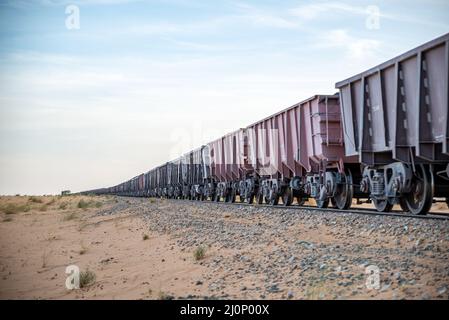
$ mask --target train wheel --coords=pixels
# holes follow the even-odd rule
[[[269,204],[273,206],[277,205],[279,201],[279,197],[277,196],[272,196],[269,201]]]
[[[266,198],[266,202],[273,206],[278,204],[279,200],[279,196],[278,195],[273,189],[270,189],[269,193],[269,197]]]
[[[388,202],[388,200],[386,200],[372,199],[375,207],[377,211],[382,212],[390,212],[392,209],[393,205]]]
[[[292,203],[293,198],[292,194],[292,190],[289,188],[287,188],[283,194],[282,199],[284,207],[285,206],[290,206]]]
[[[322,200],[316,199],[316,201],[317,207],[322,208],[327,208],[329,204],[329,198],[328,198],[324,200]]]
[[[401,208],[403,211],[404,212],[409,212],[409,210],[405,200],[402,196],[400,199],[399,197],[399,204]]]
[[[229,195],[229,202],[231,203],[235,203],[236,199],[236,194],[235,190],[232,190]]]
[[[410,193],[404,195],[404,200],[408,208],[410,213],[417,215],[422,215],[427,214],[432,204],[433,198],[433,178],[431,173],[427,171],[423,165],[419,165],[412,179],[412,184]]]
[[[245,198],[246,203],[250,204],[254,203],[255,198],[254,194],[250,193],[251,194],[247,195],[246,200]]]
[[[346,183],[344,184],[338,184],[336,188],[336,191],[334,197],[335,204],[338,209],[345,210],[349,209],[352,203],[353,193],[352,175],[350,171],[348,170],[345,174],[345,179]]]
[[[264,197],[262,193],[259,192],[257,195],[257,204],[263,204]]]
[[[333,196],[331,199],[330,197],[330,203],[331,203],[333,208],[338,208],[336,201]]]
[[[219,194],[215,194],[214,199],[215,202],[220,202],[220,198]]]
[[[297,196],[299,197],[296,197],[298,205],[300,206],[304,205],[305,201],[306,201],[305,198],[301,197]]]

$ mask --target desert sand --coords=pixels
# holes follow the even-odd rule
[[[133,213],[123,212],[113,216],[98,216],[98,212],[108,209],[114,201],[103,197],[94,199],[74,196],[61,198],[53,197],[38,197],[44,204],[31,204],[31,211],[4,215],[0,227],[0,299],[73,299],[84,298],[131,299],[166,298],[165,291],[178,292],[186,292],[196,287],[191,279],[201,274],[203,267],[195,263],[192,252],[182,252],[168,236],[152,234],[148,231],[143,220]],[[79,290],[67,290],[65,284],[66,279],[65,268],[70,265],[76,265],[82,270],[92,270],[96,276],[96,283]],[[101,203],[101,207],[78,208],[77,204],[82,199]],[[19,205],[28,202],[17,197],[1,200]],[[42,207],[54,199],[60,199],[42,211]],[[60,203],[69,203],[65,210],[59,209]]]

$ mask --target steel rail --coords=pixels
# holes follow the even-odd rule
[[[336,208],[320,208],[306,205],[306,206],[293,205],[287,206],[280,205],[258,204],[250,204],[243,202],[224,202],[222,201],[218,202],[207,200],[202,201],[198,200],[178,199],[173,199],[163,198],[163,199],[172,201],[188,203],[201,203],[218,204],[230,206],[244,206],[258,208],[267,208],[279,210],[305,210],[316,211],[339,212],[346,214],[374,215],[381,216],[389,216],[405,218],[411,218],[433,220],[449,220],[449,214],[442,213],[436,212],[430,212],[426,215],[416,215],[400,212],[402,211],[384,212],[380,212],[374,209],[349,209],[345,210]]]

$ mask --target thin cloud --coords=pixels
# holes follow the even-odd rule
[[[0,6],[7,6],[19,8],[27,8],[39,6],[57,6],[78,5],[82,6],[91,5],[112,5],[127,4],[137,2],[143,2],[146,0],[5,0]]]
[[[326,13],[331,12],[336,12],[368,17],[371,13],[370,9],[372,5],[368,6],[352,5],[340,2],[322,2],[320,3],[315,3],[302,5],[288,10],[291,15],[298,17],[303,20],[307,21],[320,18]],[[381,18],[397,22],[403,22],[445,28],[449,26],[448,24],[441,23],[437,23],[427,20],[423,20],[419,18],[411,16],[404,16],[400,14],[385,13],[380,6],[373,6],[379,8],[378,16]]]
[[[347,30],[340,29],[336,29],[320,34],[321,41],[319,42],[319,46],[330,48],[336,48],[344,50],[346,53],[347,58],[359,60],[363,59],[368,60],[376,56],[379,51],[381,46],[381,41],[367,38],[360,38],[350,35]]]

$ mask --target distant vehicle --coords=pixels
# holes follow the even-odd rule
[[[63,190],[65,191],[61,191],[61,195],[67,195],[71,194],[71,191],[69,190]]]

